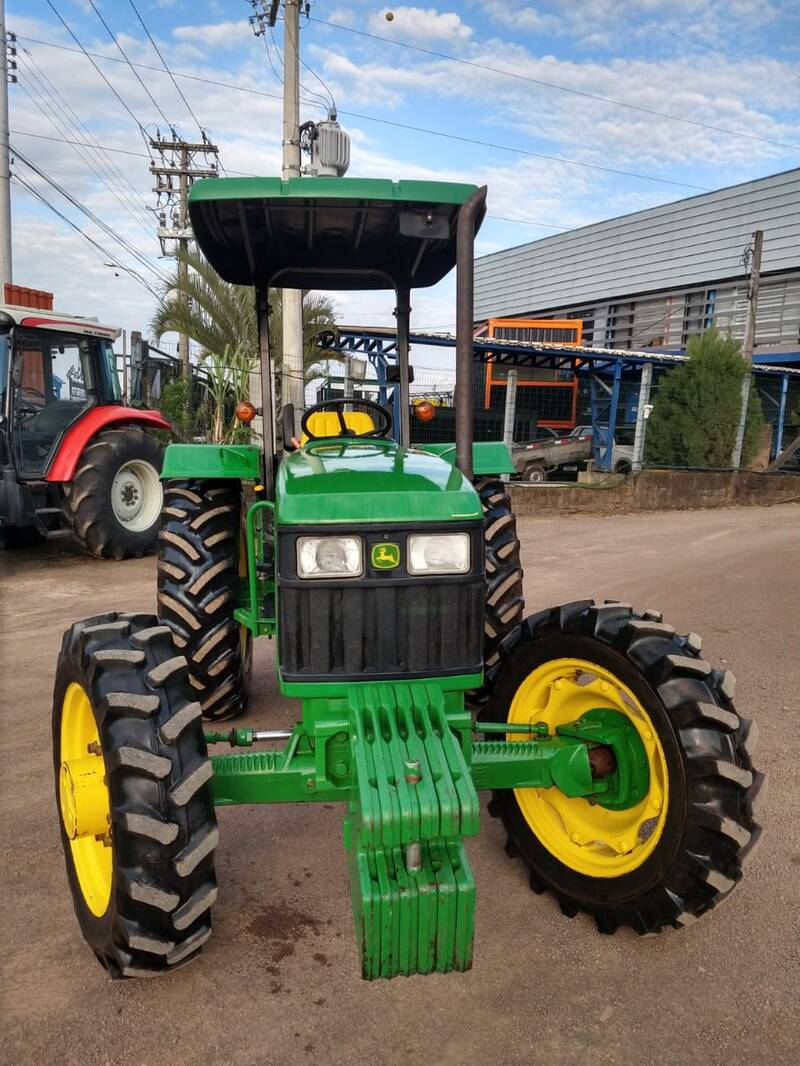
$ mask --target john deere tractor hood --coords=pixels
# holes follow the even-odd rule
[[[477,520],[482,518],[481,502],[471,484],[457,468],[439,458],[414,449],[403,449],[393,441],[377,439],[352,441],[316,441],[289,455],[279,466],[277,478],[277,520],[283,525],[367,522],[431,522]]]

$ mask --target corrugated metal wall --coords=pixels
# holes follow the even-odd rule
[[[743,338],[747,296],[747,280],[713,283],[620,301],[600,301],[591,305],[578,305],[552,312],[560,316],[583,319],[583,342],[595,346],[633,349],[650,346],[684,347],[689,338],[713,326],[739,339]],[[777,345],[796,347],[800,342],[800,269],[791,273],[762,278],[756,324],[756,341],[758,346]]]
[[[737,333],[743,320],[745,285],[718,283],[743,276],[742,251],[756,228],[765,230],[762,272],[789,272],[789,276],[763,279],[760,303],[757,343],[797,343],[800,324],[800,168],[787,172],[614,219],[479,258],[475,267],[475,319],[515,315],[581,317],[591,323],[588,343],[633,347],[663,336],[661,343],[681,343],[681,336],[701,331],[709,317],[724,328],[730,323]],[[631,299],[661,290],[661,295]]]

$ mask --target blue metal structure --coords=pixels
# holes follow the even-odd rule
[[[498,366],[550,369],[590,375],[590,393],[594,438],[594,458],[597,469],[610,470],[613,465],[613,448],[625,376],[637,372],[647,363],[657,367],[672,367],[688,361],[685,354],[653,348],[643,351],[549,344],[483,337],[478,336],[473,341],[475,363],[491,362]],[[389,397],[393,405],[393,421],[398,424],[397,388],[389,395],[388,368],[396,356],[397,335],[395,329],[380,327],[339,326],[336,332],[326,331],[318,336],[318,347],[342,357],[357,354],[367,358],[374,367],[378,378],[379,400],[384,404]],[[782,443],[789,385],[792,381],[800,383],[800,366],[773,365],[765,360],[779,357],[762,353],[755,356],[753,370],[755,378],[780,379],[780,396],[773,450],[776,455]],[[409,337],[409,344],[430,347],[455,348],[455,336],[451,334],[412,332]],[[790,363],[800,353],[782,353]]]

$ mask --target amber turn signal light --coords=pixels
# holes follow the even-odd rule
[[[415,405],[414,410],[415,416],[419,421],[426,422],[432,420],[435,414],[435,405],[428,401],[421,401]]]
[[[235,409],[235,416],[241,423],[251,423],[256,416],[257,412],[256,407],[248,401],[243,401],[238,403]]]

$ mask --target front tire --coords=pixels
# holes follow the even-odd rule
[[[159,526],[163,495],[159,478],[163,459],[163,449],[157,440],[137,425],[106,429],[94,437],[79,459],[77,469],[71,481],[63,485],[63,509],[65,518],[77,540],[94,556],[119,560],[129,557],[140,557],[155,547]]]
[[[177,645],[188,661],[190,682],[207,720],[220,721],[237,717],[245,711],[252,660],[252,634],[235,620],[234,612],[238,604],[239,581],[243,568],[241,530],[241,487],[238,481],[223,480],[177,481],[165,482],[165,497],[158,551],[158,615],[172,631]]]
[[[474,486],[479,495],[484,513],[484,536],[486,592],[484,642],[484,669],[487,674],[498,662],[500,644],[522,620],[524,610],[523,573],[520,558],[520,543],[517,535],[516,518],[506,485],[497,478],[476,479]],[[469,694],[470,703],[476,705],[485,701],[487,691],[485,684],[481,689]]]
[[[200,709],[188,686],[185,659],[176,654],[169,629],[152,616],[111,613],[74,624],[65,634],[57,666],[53,712],[53,744],[56,796],[69,884],[80,929],[102,966],[115,978],[165,974],[196,956],[211,933],[210,908],[217,895],[213,856],[219,835],[208,783],[212,773],[200,720]]]
[[[742,871],[761,834],[755,811],[763,794],[764,776],[753,769],[751,758],[758,732],[752,722],[739,717],[732,703],[734,675],[715,670],[700,657],[701,639],[694,634],[679,637],[657,612],[636,613],[627,604],[585,601],[551,609],[528,618],[501,648],[501,661],[495,669],[487,719],[498,722],[545,721],[550,729],[576,719],[592,705],[610,707],[625,714],[636,728],[649,756],[649,786],[640,804],[623,811],[610,811],[583,798],[569,799],[554,790],[505,790],[494,793],[489,812],[501,817],[508,834],[507,853],[520,856],[528,867],[531,889],[553,892],[567,917],[585,911],[593,916],[601,932],[611,933],[624,924],[643,934],[687,925],[725,900],[742,878]]]

